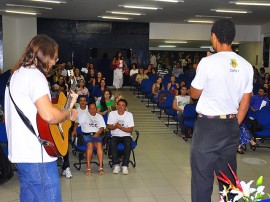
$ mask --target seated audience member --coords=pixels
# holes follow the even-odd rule
[[[93,68],[89,68],[88,74],[86,76],[86,81],[87,85],[94,86],[95,86],[96,82],[95,84],[96,75],[95,72]]]
[[[147,67],[146,75],[147,73],[147,75],[152,74],[156,74],[156,72],[154,68],[150,63]]]
[[[270,98],[270,91],[269,84],[265,83],[263,86],[266,90],[266,96],[269,100]]]
[[[95,87],[95,91],[92,92],[94,97],[95,97],[95,101],[99,100],[97,99],[101,97],[103,93],[106,88],[106,84],[105,79],[103,79],[100,81],[100,85],[96,88]]]
[[[78,84],[78,88],[77,86],[75,90],[78,95],[87,95],[89,98],[89,92],[87,88],[85,86],[85,80],[83,79],[81,79]]]
[[[130,77],[134,76],[133,75],[138,73],[137,65],[134,63],[131,65],[132,69],[130,71]]]
[[[114,99],[114,103],[111,108],[112,110],[112,111],[117,109],[117,104],[120,99],[124,99],[123,95],[119,94],[117,95],[116,95]]]
[[[87,108],[87,104],[86,97],[82,95],[79,99],[80,106],[78,109],[78,117],[75,122],[73,131],[72,135],[75,136],[77,135],[77,127],[80,126],[83,133],[83,135],[84,141],[87,146],[86,155],[87,162],[86,175],[91,176],[92,174],[90,163],[91,162],[94,146],[96,147],[99,164],[99,168],[98,169],[99,175],[104,175],[103,164],[103,156],[102,139],[100,135],[103,131],[106,126],[104,120],[102,116],[96,113],[97,109],[95,103],[91,103],[89,104],[89,108]]]
[[[60,75],[58,78],[58,79],[54,84],[52,87],[52,92],[57,94],[57,95],[61,92],[63,92],[66,96],[67,94],[67,89],[68,91],[67,86],[65,82],[64,77],[65,76]]]
[[[180,77],[178,76],[184,73],[183,71],[182,64],[179,62],[177,62],[175,67],[174,68],[172,72],[172,75],[176,77]]]
[[[260,87],[258,91],[258,95],[253,95],[251,98],[250,103],[250,107],[252,111],[256,111],[261,109],[264,106],[268,106],[269,104],[269,100],[266,96],[266,89],[264,87]]]
[[[266,83],[269,84],[269,78],[270,80],[269,76],[270,78],[269,73],[265,73],[264,76],[263,80],[265,84]]]
[[[122,164],[122,173],[126,175],[128,174],[128,169],[129,159],[132,147],[132,139],[131,134],[133,130],[134,124],[133,116],[132,113],[126,111],[126,108],[128,104],[126,100],[124,99],[120,99],[117,104],[117,110],[109,113],[108,120],[107,125],[108,123],[108,127],[111,131],[111,136],[112,134],[110,146],[114,168],[113,171],[114,174],[119,174],[119,173],[121,169],[120,164],[117,147],[118,143],[122,142],[124,145],[124,151]]]
[[[143,68],[141,68],[140,67],[139,72],[136,77],[136,81],[139,85],[143,79],[149,79],[149,78],[146,74]]]
[[[114,102],[114,101],[115,100],[111,99],[112,95],[111,90],[107,89],[106,89],[103,94],[101,98],[100,102],[98,106],[97,112],[102,115],[104,116],[106,113],[111,111],[112,110],[111,107],[113,106]]]
[[[96,77],[95,80],[95,86],[100,85],[100,82],[104,79],[106,78],[103,78],[102,72],[98,72]]]
[[[177,96],[175,96],[173,103],[173,109],[177,111],[178,117],[177,117],[181,131],[183,137],[185,137],[185,127],[183,123],[183,113],[185,105],[190,103],[190,96],[187,95],[187,87],[185,86],[183,86],[179,88],[179,91]]]
[[[155,84],[152,85],[152,93],[154,96],[154,98],[157,98],[158,96],[158,94],[160,90],[164,90],[164,88],[162,84],[162,77],[158,77]]]
[[[59,69],[56,69],[55,75],[53,77],[53,82],[56,83],[61,75],[62,75],[62,71],[59,67]]]
[[[79,68],[77,66],[74,71],[74,76],[78,84],[80,80],[85,78],[83,76],[82,74],[81,76],[81,72]]]
[[[178,92],[179,84],[174,81],[176,81],[175,76],[171,76],[170,83],[168,83],[167,88],[167,89],[170,93],[174,95],[178,95]]]

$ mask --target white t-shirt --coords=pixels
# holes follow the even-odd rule
[[[210,115],[214,116],[216,115],[237,114],[240,102],[245,92],[246,93],[251,93],[253,86],[253,68],[245,59],[233,52],[220,52],[204,58],[200,62],[197,68],[196,75],[194,79],[191,84],[196,89],[202,90],[202,93],[198,102],[196,109],[197,112],[206,115]]]
[[[9,97],[9,91],[6,87],[5,96],[5,119],[8,141],[8,157],[12,163],[41,163],[42,159],[41,146],[36,136],[26,127],[24,123],[19,116],[12,102]],[[30,121],[37,135],[38,134],[37,123],[36,124],[37,109],[34,103],[40,98],[45,95],[48,95],[50,98],[50,93],[48,83],[44,75],[37,69],[33,67],[31,68],[25,68],[21,67],[20,69],[13,73],[10,85],[10,90],[14,101],[18,107],[25,115]],[[42,146],[43,154],[43,162],[51,162],[56,160],[57,158],[49,156]]]
[[[93,116],[89,113],[88,108],[84,109],[84,110],[79,107],[78,108],[78,118],[76,119],[76,123],[79,123],[79,127],[80,125],[81,127],[82,132],[87,133],[93,132],[97,132],[101,127],[105,128],[106,127],[103,116],[97,113],[95,114],[97,115]]]
[[[115,111],[111,111],[109,114],[107,124],[109,124],[113,125],[117,123],[117,122],[121,124],[124,128],[134,127],[134,123],[133,116],[130,112],[124,111],[126,112],[122,115],[119,115],[117,110]],[[127,136],[131,136],[131,134],[123,131],[119,129],[114,129],[116,130],[111,130],[111,135],[114,136],[122,137]]]
[[[132,68],[130,71],[130,76],[132,76],[134,74],[138,73],[138,69],[133,70]]]
[[[185,95],[187,96],[183,96],[177,95],[179,96],[175,96],[177,102],[177,106],[181,109],[184,110],[185,105],[190,103],[190,96]]]

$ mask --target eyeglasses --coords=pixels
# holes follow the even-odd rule
[[[59,59],[58,57],[55,61],[55,63],[59,61]]]

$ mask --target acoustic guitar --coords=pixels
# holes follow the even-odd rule
[[[72,124],[70,120],[67,120],[61,123],[55,124],[49,124],[45,121],[37,114],[37,126],[39,134],[41,139],[45,141],[44,147],[48,155],[55,157],[64,156],[67,154],[68,148],[68,132]],[[72,98],[70,95],[70,91],[69,94],[68,98],[63,94],[65,93],[60,92],[57,104],[52,104],[56,107],[60,109],[69,109],[71,104]],[[71,79],[72,84],[70,90],[75,90],[77,83],[76,84],[76,79]],[[73,70],[69,70],[69,74],[70,78],[74,78]]]

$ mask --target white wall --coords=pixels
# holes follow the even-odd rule
[[[30,40],[37,34],[37,26],[36,17],[22,17],[7,16],[3,15],[2,17],[3,21],[3,61],[4,71],[5,71],[13,67],[14,64],[18,61]]]
[[[258,42],[247,42],[247,43],[239,45],[239,55],[241,55],[243,57],[253,65],[257,68],[259,69],[262,65],[262,43]]]

